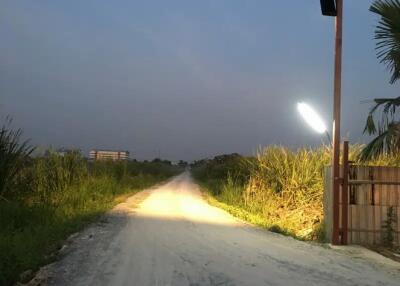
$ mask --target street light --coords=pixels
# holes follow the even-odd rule
[[[325,124],[317,113],[311,106],[306,103],[302,102],[297,103],[297,108],[299,112],[308,125],[318,133],[322,134],[326,132],[327,130]]]
[[[337,16],[337,12],[336,7],[335,0],[320,0],[321,6],[321,11],[324,16]]]
[[[322,14],[326,16],[335,16],[335,50],[334,73],[334,88],[333,111],[333,134],[332,147],[333,151],[332,162],[333,211],[332,244],[340,244],[340,236],[342,239],[344,234],[339,232],[339,195],[341,179],[340,174],[340,164],[339,160],[340,156],[340,128],[341,106],[341,81],[342,59],[342,33],[343,11],[343,0],[320,0]]]
[[[297,109],[300,114],[306,123],[315,131],[320,134],[324,134],[328,137],[328,142],[331,143],[331,139],[328,132],[327,128],[324,122],[317,112],[309,105],[308,104],[303,102],[299,102],[297,105]]]

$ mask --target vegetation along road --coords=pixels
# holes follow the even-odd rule
[[[134,195],[116,208],[97,223],[70,239],[66,247],[62,250],[63,258],[56,262],[41,269],[35,279],[50,285],[232,285],[399,285],[400,271],[393,266],[384,266],[366,258],[351,257],[347,254],[273,233],[242,223],[224,211],[209,205],[202,197],[198,186],[193,182],[189,173],[185,172],[164,184]]]

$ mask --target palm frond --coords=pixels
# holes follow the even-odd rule
[[[370,7],[370,11],[380,16],[380,19],[376,27],[374,38],[377,40],[376,46],[377,56],[383,64],[385,64],[391,75],[390,83],[392,84],[400,78],[400,0],[376,0]]]
[[[377,131],[376,125],[385,126],[389,122],[395,121],[395,114],[396,110],[400,104],[400,97],[395,98],[378,98],[374,99],[375,105],[371,109],[367,118],[363,133],[366,133],[371,135],[376,133]],[[380,107],[382,107],[381,114],[381,118],[376,122],[374,118],[375,113],[379,110]]]
[[[386,127],[380,128],[379,133],[371,142],[364,147],[360,154],[360,160],[365,161],[373,159],[377,157],[382,154],[392,154],[400,151],[400,122],[390,122]]]
[[[363,133],[374,134],[377,132],[376,128],[372,113],[371,115],[370,113],[367,118]]]

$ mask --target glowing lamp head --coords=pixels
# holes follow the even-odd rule
[[[301,102],[297,104],[297,108],[299,112],[308,125],[317,132],[321,134],[327,132],[327,128],[326,128],[325,124],[321,118],[313,108],[307,104],[303,102]]]

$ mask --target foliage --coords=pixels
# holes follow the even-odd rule
[[[395,112],[400,103],[400,97],[395,98],[377,98],[373,100],[375,104],[370,111],[365,125],[364,132],[373,135],[377,135],[365,148],[360,156],[361,160],[368,160],[380,154],[390,153],[388,154],[398,153],[400,145],[400,122],[396,119]],[[375,35],[377,56],[381,63],[385,64],[391,73],[390,83],[393,84],[400,78],[400,0],[375,0],[369,10],[381,17],[375,29]],[[374,116],[379,110],[381,114],[380,119],[376,120]]]
[[[313,232],[322,220],[323,214],[322,198],[323,194],[323,178],[322,174],[324,166],[330,163],[330,153],[328,149],[324,147],[316,150],[308,149],[301,149],[294,151],[283,147],[273,146],[263,149],[258,153],[257,158],[252,167],[250,180],[245,188],[244,195],[244,199],[245,205],[252,209],[260,211],[270,222],[270,224],[296,236],[302,238],[313,238]]]
[[[33,161],[29,169],[27,170],[28,174],[29,182],[26,182],[26,189],[30,189],[30,191],[35,192],[39,200],[43,202],[51,198],[50,192],[63,192],[70,186],[75,185],[79,185],[83,180],[87,178],[88,173],[85,161],[78,152],[70,152],[63,156],[61,156],[51,151],[45,158],[38,158]]]
[[[213,180],[215,181],[228,179],[228,177],[235,177],[235,179],[242,182],[248,179],[249,172],[248,165],[249,162],[243,157],[236,153],[231,154],[220,155],[215,157],[211,160],[205,160],[197,161],[192,164],[193,171],[197,178],[204,180]]]
[[[10,118],[6,118],[6,123],[1,126],[0,131],[0,200],[6,198],[12,190],[12,185],[20,170],[22,166],[34,149],[34,148],[30,146],[28,141],[21,142],[21,138],[22,132],[20,129],[14,130],[10,128],[12,120]]]
[[[203,183],[216,199],[226,204],[238,207],[251,214],[252,222],[257,221],[259,225],[266,227],[274,231],[281,232],[302,238],[312,238],[314,232],[322,220],[322,205],[323,183],[322,172],[324,166],[330,162],[330,151],[325,146],[317,150],[301,149],[294,151],[281,146],[271,146],[260,150],[255,158],[238,157],[234,160],[226,160],[219,163],[217,157],[202,167],[194,167],[194,176]]]
[[[375,99],[375,105],[371,110],[368,116],[366,124],[363,132],[371,135],[378,134],[368,145],[367,144],[360,155],[360,160],[365,161],[370,160],[377,156],[384,154],[393,154],[398,153],[400,145],[400,124],[396,119],[396,115],[395,113],[397,108],[400,104],[400,97],[392,99],[388,98]],[[381,110],[381,118],[376,122],[373,115],[379,110]]]
[[[396,82],[400,77],[400,5],[400,0],[375,0],[371,6],[370,11],[380,16],[380,20],[376,28],[375,33],[377,56],[387,67],[392,74],[390,83]]]
[[[54,152],[47,152],[46,156],[37,158],[30,158],[29,155],[33,149],[26,141],[20,143],[21,130],[10,130],[3,126],[0,135],[0,182],[1,190],[6,196],[7,200],[0,200],[0,285],[11,285],[17,280],[20,273],[28,269],[35,270],[41,265],[51,261],[52,255],[61,245],[62,240],[72,233],[78,230],[97,216],[112,207],[119,196],[136,192],[179,173],[182,169],[165,161],[149,162],[126,161],[122,162],[104,161],[88,162],[76,151],[60,155]]]
[[[239,156],[234,159],[229,156],[223,156],[224,160],[218,160],[219,156],[211,160],[202,160],[195,163],[192,167],[192,174],[210,194],[214,198],[209,201],[243,219],[274,231],[290,235],[300,239],[324,241],[323,214],[323,168],[331,163],[331,151],[326,145],[316,149],[302,148],[294,150],[280,146],[270,146],[259,150],[256,156],[244,158]],[[383,165],[400,166],[400,156],[393,156],[381,155],[365,163],[369,165]],[[363,147],[362,145],[352,145],[350,149],[350,160],[356,161]]]

